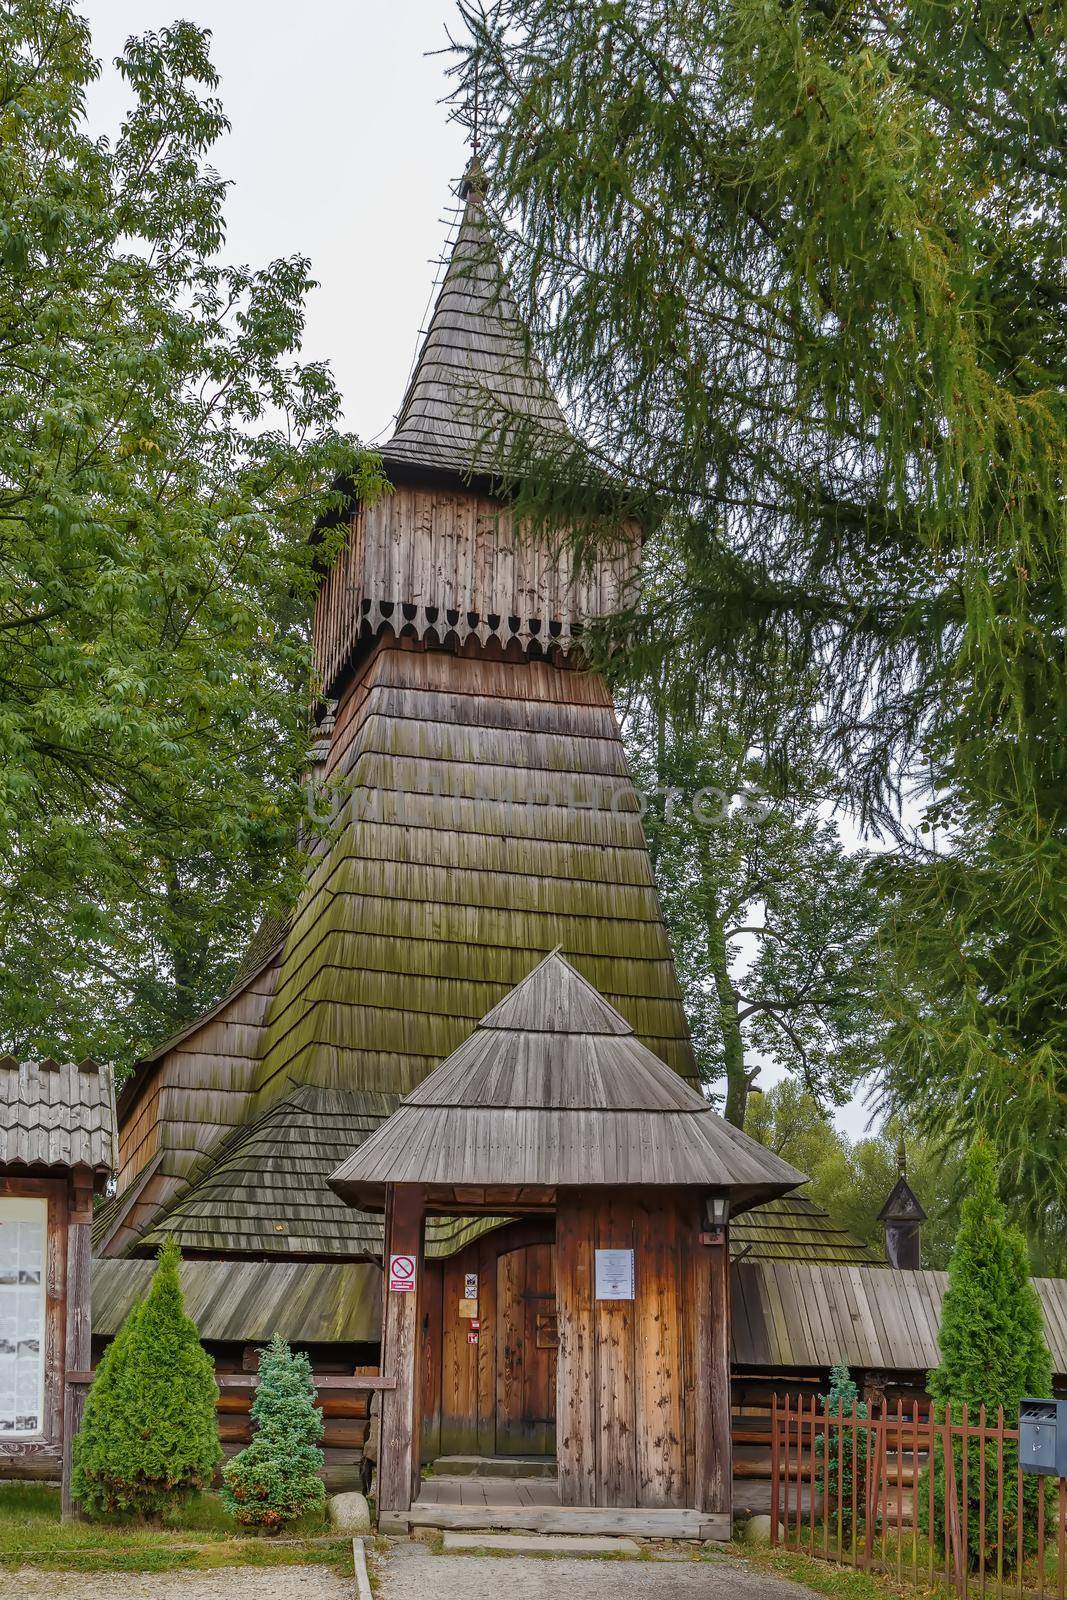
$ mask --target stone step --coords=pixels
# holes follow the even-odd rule
[[[513,1479],[546,1479],[555,1480],[557,1473],[556,1458],[515,1456],[501,1457],[457,1456],[444,1456],[433,1461],[431,1470],[434,1476],[465,1476]]]

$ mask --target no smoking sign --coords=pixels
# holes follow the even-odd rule
[[[414,1292],[415,1288],[416,1262],[414,1256],[405,1254],[390,1255],[389,1264],[389,1291],[400,1293]]]

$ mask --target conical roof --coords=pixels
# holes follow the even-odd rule
[[[441,1204],[454,1203],[454,1190],[476,1191],[472,1204],[521,1203],[523,1189],[542,1191],[563,1186],[692,1186],[729,1192],[735,1211],[787,1192],[805,1180],[800,1172],[720,1118],[697,1093],[635,1037],[629,1024],[559,953],[553,952],[484,1017],[474,1032],[331,1177],[331,1186],[351,1204],[380,1209],[387,1184],[416,1183],[441,1191]]]
[[[488,228],[480,187],[469,179],[464,182],[465,206],[460,228],[394,432],[382,452],[385,468],[412,468],[464,476],[501,473],[512,450],[525,449],[540,435],[557,442],[567,439],[570,431],[541,365],[531,348]]]

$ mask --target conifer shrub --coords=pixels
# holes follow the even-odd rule
[[[172,1239],[162,1247],[147,1296],[133,1307],[100,1363],[86,1401],[82,1425],[73,1442],[72,1493],[89,1516],[119,1513],[155,1519],[210,1483],[221,1459],[216,1410],[218,1394],[211,1360],[200,1344],[196,1326],[185,1313],[179,1277],[180,1251]]]
[[[968,1406],[968,1426],[977,1424],[984,1403],[988,1425],[996,1425],[998,1407],[1003,1407],[1006,1426],[1017,1427],[1020,1401],[1025,1396],[1048,1397],[1052,1392],[1051,1360],[1045,1338],[1041,1303],[1030,1279],[1026,1242],[1016,1226],[1009,1224],[998,1191],[998,1170],[991,1147],[983,1140],[976,1143],[967,1158],[967,1192],[948,1270],[949,1282],[942,1306],[939,1334],[940,1366],[928,1375],[936,1422],[943,1422],[950,1408],[953,1423],[961,1423],[963,1404]],[[948,1492],[953,1481],[962,1524],[962,1441],[956,1440],[950,1453],[951,1479],[940,1441],[934,1451],[933,1535],[944,1550]],[[1004,1441],[1004,1565],[1015,1565],[1018,1543],[1016,1480],[1018,1444]],[[982,1551],[977,1440],[969,1444],[966,1559],[976,1567]],[[1049,1492],[1047,1480],[1027,1475],[1023,1479],[1023,1551],[1030,1554],[1036,1546],[1037,1509],[1040,1495]],[[993,1570],[997,1557],[997,1494],[995,1466],[986,1472],[985,1513],[985,1564]],[[930,1532],[929,1477],[924,1472],[918,1495],[922,1531]]]
[[[832,1536],[848,1544],[864,1521],[864,1497],[870,1430],[831,1425],[825,1435],[816,1438],[816,1456],[826,1463],[817,1476],[827,1487],[825,1516],[831,1525]],[[845,1363],[831,1367],[829,1392],[819,1399],[832,1418],[852,1419],[854,1406],[856,1419],[867,1420],[869,1415],[867,1404],[860,1400],[858,1388]],[[854,1485],[856,1498],[856,1517],[852,1516]]]
[[[257,1430],[250,1444],[229,1461],[223,1472],[223,1499],[240,1525],[260,1527],[274,1533],[287,1522],[324,1508],[325,1492],[321,1476],[325,1459],[317,1444],[323,1433],[323,1419],[315,1405],[316,1393],[307,1355],[293,1353],[285,1340],[278,1334],[260,1353],[258,1388],[251,1412]]]

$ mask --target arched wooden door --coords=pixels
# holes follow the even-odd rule
[[[530,1244],[505,1252],[497,1257],[495,1362],[496,1368],[496,1454],[501,1455],[552,1455],[555,1450],[557,1340],[554,1247],[551,1243]]]

